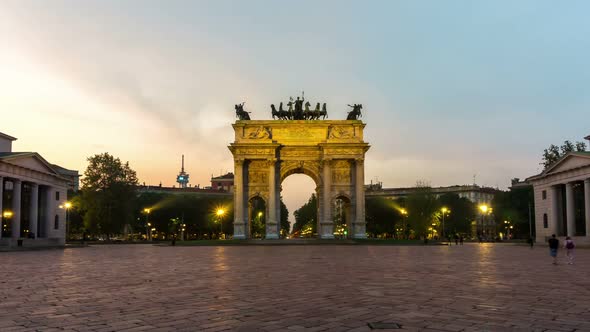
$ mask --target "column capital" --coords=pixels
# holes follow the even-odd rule
[[[234,161],[235,165],[239,166],[243,166],[244,162],[245,164],[245,159],[235,159]]]
[[[586,179],[584,181],[585,184],[590,185],[590,178]]]

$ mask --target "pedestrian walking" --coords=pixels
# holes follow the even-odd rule
[[[459,241],[459,237],[456,233],[454,237],[455,242],[455,246],[456,245],[460,244],[458,243]]]
[[[550,256],[553,257],[553,264],[556,265],[557,265],[557,254],[559,246],[559,240],[557,239],[555,234],[553,234],[551,238],[548,241],[550,252]]]
[[[534,239],[531,237],[530,236],[527,240],[527,242],[530,246],[531,250],[533,248],[534,244]]]
[[[461,235],[460,234],[459,241],[460,245],[463,245],[464,239],[465,238]]]
[[[565,250],[566,248],[566,256],[568,260],[568,264],[571,265],[574,263],[574,251],[575,245],[571,237],[567,236],[564,245]]]

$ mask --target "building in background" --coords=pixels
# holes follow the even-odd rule
[[[68,182],[67,189],[76,192],[79,190],[79,181],[80,175],[77,170],[71,170],[67,169],[55,164],[50,165],[64,178],[68,180]]]
[[[232,193],[228,191],[221,190],[209,188],[189,187],[184,188],[172,187],[167,187],[159,185],[155,186],[147,185],[144,184],[137,187],[137,194],[141,195],[145,193],[175,194],[184,194],[196,196],[211,197],[233,197]]]
[[[42,156],[35,152],[12,152],[12,142],[17,139],[0,132],[0,246],[60,246],[65,244],[65,239],[67,223],[65,206],[68,188],[77,188],[78,172],[69,170],[49,163]]]
[[[479,205],[491,205],[493,199],[496,193],[500,192],[499,189],[488,187],[483,187],[473,184],[475,185],[457,185],[442,187],[432,187],[431,192],[438,197],[445,194],[456,194],[460,197],[469,199],[472,202]],[[370,184],[365,186],[366,193],[365,197],[384,197],[390,199],[395,199],[408,196],[420,189],[415,187],[401,188],[383,188],[380,182],[376,184]]]
[[[211,176],[211,188],[215,190],[221,190],[234,193],[233,192],[234,186],[234,174],[230,172],[223,175],[215,177]]]

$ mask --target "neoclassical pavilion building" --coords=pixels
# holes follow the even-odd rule
[[[590,245],[590,152],[570,152],[541,173],[527,179],[528,183],[532,184],[534,189],[536,232],[536,241],[543,242],[553,234],[561,237],[572,236],[576,244]]]
[[[67,197],[67,189],[71,184],[72,179],[63,174],[63,168],[58,169],[35,152],[12,152],[12,142],[17,139],[0,132],[0,223],[1,227],[0,236],[0,246],[57,246],[65,244],[66,220],[66,211],[63,207]]]

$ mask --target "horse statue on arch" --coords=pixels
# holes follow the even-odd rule
[[[244,101],[243,103],[235,105],[236,117],[240,120],[251,120],[249,114],[251,112],[248,112],[244,111],[243,107],[245,103]]]
[[[362,110],[362,104],[354,104],[352,105],[348,104],[349,107],[352,107],[352,109],[349,113],[348,111],[347,120],[358,120],[361,116],[362,118],[361,108]]]

